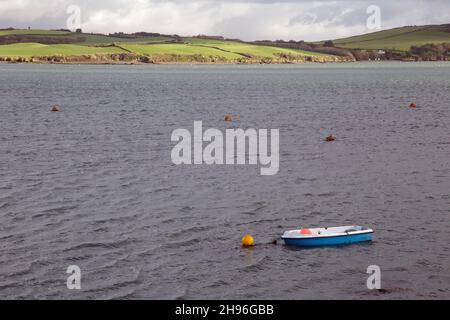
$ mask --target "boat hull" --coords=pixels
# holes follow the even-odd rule
[[[350,235],[352,234],[347,235],[333,236],[326,237],[306,238],[288,238],[282,237],[286,245],[293,245],[306,247],[329,246],[342,245],[358,243],[372,241],[372,233],[359,233],[361,234]]]

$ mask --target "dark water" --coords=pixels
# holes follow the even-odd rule
[[[0,298],[178,299],[201,298],[273,299],[324,298],[366,299],[389,298],[450,298],[450,64],[379,64],[283,66],[98,66],[0,65]],[[193,120],[203,120],[205,126],[223,130],[229,126],[222,121],[225,114],[233,114],[236,125],[246,128],[280,128],[280,173],[275,176],[261,176],[257,166],[174,166],[171,161],[171,132],[179,127],[193,130]],[[373,244],[303,250],[277,245],[265,245],[290,228],[304,226],[334,226],[358,223],[376,230]],[[380,265],[383,294],[366,290],[367,266]],[[82,271],[82,291],[70,291],[66,287],[68,265],[78,265]],[[240,248],[240,238],[249,231],[259,245],[250,250]],[[339,138],[335,143],[324,143],[323,138],[332,132]],[[62,113],[50,113],[52,104],[61,104]],[[412,100],[420,106],[415,110],[406,108]]]

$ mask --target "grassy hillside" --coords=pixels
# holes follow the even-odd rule
[[[439,43],[450,42],[450,25],[433,25],[431,26],[413,26],[398,28],[371,33],[363,35],[340,39],[334,41],[335,46],[344,48],[359,49],[380,49],[404,51],[409,51],[412,45],[419,46],[431,43]]]
[[[111,35],[77,33],[61,30],[57,31],[47,30],[0,30],[0,60],[11,62],[20,61],[65,61],[64,57],[71,57],[70,61],[78,61],[72,57],[82,57],[89,60],[88,56],[97,56],[99,61],[106,62],[110,58],[116,61],[165,63],[166,62],[223,62],[258,63],[316,61],[320,62],[333,61],[348,61],[352,56],[341,55],[334,51],[326,50],[316,44],[305,44],[301,46],[296,43],[250,43],[226,40],[219,38],[180,37],[175,35],[165,35],[144,33],[134,34],[117,34]],[[335,40],[333,44],[341,50],[350,49],[384,49],[404,55],[414,46],[422,46],[426,44],[433,44],[450,43],[450,25],[432,25],[430,26],[411,26],[398,28]],[[58,60],[42,58],[58,56]],[[33,57],[39,59],[29,59]]]
[[[319,56],[326,56],[319,53],[314,53],[302,50],[276,47],[272,46],[256,45],[245,43],[240,42],[224,41],[219,41],[215,43],[210,45],[225,51],[233,52],[248,55],[264,57],[272,57],[280,54],[293,55],[308,56],[312,55]],[[198,45],[203,45],[202,41],[196,41],[201,39],[189,39],[188,41]]]
[[[126,51],[116,47],[92,47],[79,45],[65,44],[48,45],[36,43],[20,43],[16,44],[4,45],[0,46],[0,56],[7,57],[27,57],[27,58],[35,56],[51,56],[58,55],[67,56],[72,55],[105,54],[122,53]]]
[[[129,51],[141,54],[148,55],[196,55],[211,56],[222,57],[228,60],[237,59],[242,57],[241,55],[230,52],[223,51],[212,47],[206,46],[198,46],[187,44],[122,44],[120,46],[125,49]]]
[[[183,44],[154,44],[150,45],[146,44],[120,44],[120,47],[133,52],[150,55],[159,54],[193,55],[198,54],[208,56],[220,56],[229,59],[238,59],[244,57],[254,57],[271,58],[281,54],[296,56],[325,56],[323,54],[291,49],[279,48],[268,46],[261,46],[244,43],[229,41],[222,41],[212,40],[210,41],[198,39],[202,41],[197,41],[197,39],[185,38]]]
[[[192,57],[197,62],[233,62],[246,60],[270,62],[303,61],[307,58],[311,61],[322,59],[338,59],[334,56],[294,49],[280,48],[269,46],[257,45],[243,42],[201,38],[160,35],[125,35],[121,34],[112,36],[94,34],[76,33],[64,31],[32,30],[0,30],[0,57],[7,57],[24,58],[54,56],[71,56],[117,54],[127,54],[135,57],[143,56],[148,57],[150,61],[158,61],[158,57],[164,57],[161,62],[177,62],[177,58],[184,62],[190,62],[188,57]],[[140,57],[138,61],[144,61]]]

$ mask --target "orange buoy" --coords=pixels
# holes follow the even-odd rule
[[[417,108],[417,106],[413,101],[409,106],[409,108]]]
[[[59,112],[60,111],[60,107],[57,105],[53,106],[53,107],[51,111],[54,112]]]
[[[311,235],[312,233],[313,232],[309,229],[301,229],[299,232],[299,234],[306,235]]]
[[[250,235],[249,234],[245,235],[242,239],[242,246],[245,247],[253,247],[254,245],[254,238]]]
[[[324,141],[331,142],[336,140],[336,137],[332,135],[330,135],[324,139],[326,140]]]
[[[231,115],[227,115],[224,117],[224,121],[227,122],[232,122],[233,120],[232,116]]]

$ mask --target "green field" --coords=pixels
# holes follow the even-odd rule
[[[185,55],[197,55],[222,57],[228,60],[232,60],[247,57],[273,58],[280,54],[289,54],[293,56],[322,56],[321,54],[308,52],[300,50],[289,49],[255,45],[244,43],[228,41],[207,40],[197,41],[190,38],[186,38],[185,43],[179,44],[154,44],[150,45],[138,44],[120,44],[121,47],[132,52],[148,55],[166,54]]]
[[[413,26],[391,29],[389,30],[376,32],[363,35],[340,39],[334,41],[335,46],[344,48],[361,49],[380,49],[404,51],[409,51],[412,45],[419,46],[431,43],[439,43],[450,42],[450,25],[431,26]]]
[[[64,31],[44,30],[32,30],[16,29],[14,30],[0,30],[0,36],[8,36],[19,35],[23,36],[27,35],[34,36],[47,36],[52,37],[56,39],[64,39],[62,38],[71,39],[75,44],[84,45],[102,45],[114,43],[133,42],[141,43],[154,42],[162,42],[171,40],[171,38],[162,36],[158,37],[145,38],[143,37],[135,39],[128,39],[117,37],[105,35],[84,33],[76,33]]]
[[[229,41],[216,41],[208,43],[204,40],[196,41],[199,39],[188,38],[190,39],[185,40],[192,44],[201,45],[205,45],[212,46],[221,50],[222,50],[239,54],[249,55],[257,57],[261,57],[270,58],[275,56],[279,54],[287,54],[297,56],[325,56],[324,54],[316,53],[309,52],[301,50],[291,49],[276,47],[261,45],[255,45],[246,43]]]
[[[263,59],[276,59],[283,55],[291,57],[324,57],[328,55],[300,50],[258,45],[243,42],[209,39],[203,39],[191,37],[159,36],[136,37],[131,39],[123,37],[60,31],[36,30],[0,30],[0,38],[8,36],[17,36],[26,43],[0,44],[0,57],[41,57],[58,55],[67,56],[75,56],[93,54],[133,53],[138,55],[155,56],[199,56],[220,58],[221,61],[235,61],[248,58]],[[50,40],[58,44],[46,44]]]
[[[115,47],[93,47],[77,45],[65,44],[47,45],[35,43],[21,43],[17,44],[4,45],[0,46],[0,56],[7,57],[24,57],[29,58],[34,56],[39,57],[59,55],[66,56],[73,56],[93,54],[102,54],[123,53],[123,50]]]
[[[151,44],[147,45],[143,44],[121,44],[121,47],[129,51],[141,54],[148,55],[194,55],[211,56],[222,57],[228,60],[238,59],[242,57],[241,55],[216,49],[211,47],[207,47],[191,45],[187,44]]]

